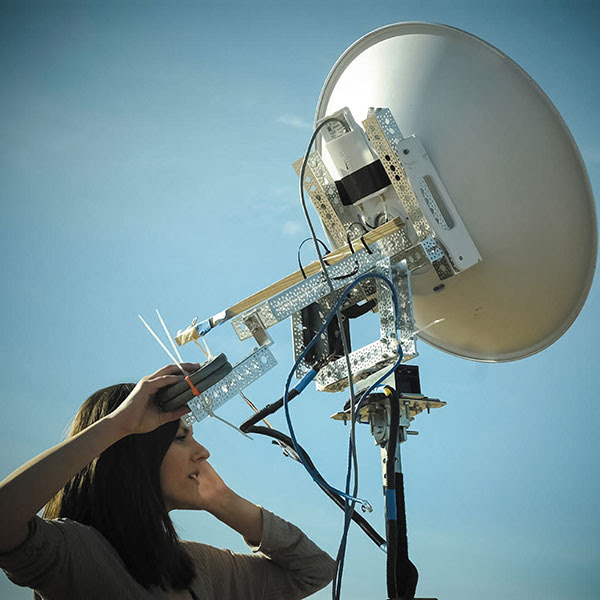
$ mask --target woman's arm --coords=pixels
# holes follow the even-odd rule
[[[215,549],[201,544],[188,544],[194,559],[202,567],[201,572],[210,572],[210,578],[205,582],[206,588],[195,590],[206,594],[208,589],[212,589],[212,598],[244,598],[248,600],[278,600],[282,598],[298,600],[315,592],[329,583],[333,577],[335,562],[312,542],[297,528],[241,497],[227,487],[208,461],[204,460],[197,467],[197,473],[199,506],[242,535],[254,551],[255,555],[243,555]]]
[[[207,460],[203,460],[196,463],[197,475],[197,500],[194,508],[207,511],[225,524],[239,533],[252,545],[258,546],[262,538],[263,523],[261,510],[258,506],[243,498],[230,489]]]
[[[262,509],[263,521],[262,539],[260,545],[252,546],[253,554],[239,554],[192,542],[184,542],[197,568],[198,577],[192,585],[193,591],[200,597],[204,596],[216,598],[243,598],[247,600],[299,600],[313,594],[331,581],[334,573],[335,561],[305,536],[297,527]]]
[[[0,540],[0,552],[5,553],[15,548],[26,539],[28,532],[28,523],[43,506],[77,473],[110,446],[127,435],[152,431],[164,423],[177,419],[190,410],[186,406],[171,412],[162,412],[151,399],[157,391],[182,379],[176,366],[170,365],[141,380],[127,398],[114,412],[93,424],[85,430],[46,451],[17,469],[0,484],[0,529],[3,535]],[[183,364],[184,369],[191,371],[198,368],[198,364]]]
[[[263,523],[262,510],[256,505],[241,497],[229,489],[228,492],[222,496],[221,501],[209,511],[218,519],[242,535],[249,544],[253,546],[258,546],[262,539]]]

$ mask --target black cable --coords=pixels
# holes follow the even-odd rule
[[[373,230],[377,228],[377,226],[374,226],[370,225],[366,219],[364,219],[364,223],[363,223],[368,229]]]
[[[267,405],[249,418],[239,426],[240,430],[245,433],[249,433],[251,428],[257,423],[280,409],[283,405],[284,400],[283,397],[275,402]],[[288,401],[300,394],[300,391],[294,388],[288,393]]]
[[[343,570],[346,544],[351,515],[354,510],[356,500],[349,501],[350,489],[350,482],[353,469],[355,477],[352,497],[356,498],[358,491],[358,463],[356,443],[356,417],[357,409],[349,353],[349,344],[346,337],[341,314],[338,309],[336,313],[338,319],[346,364],[350,391],[350,400],[352,417],[348,453],[348,463],[346,483],[344,529],[336,560],[336,573],[332,590],[332,600],[339,600],[341,589],[341,578]],[[300,194],[303,210],[312,235],[316,250],[323,273],[332,294],[335,290],[319,248],[318,241],[306,205],[304,194],[304,185],[306,168],[312,146],[319,132],[327,123],[336,121],[345,126],[343,121],[334,117],[330,117],[323,120],[316,128],[312,135],[305,154],[300,172]],[[365,242],[364,237],[360,237],[365,249],[371,253]],[[289,427],[292,428],[287,411],[287,405],[284,400]],[[367,393],[363,393],[359,405],[367,394],[375,386],[372,386]],[[400,347],[398,365],[402,359],[402,351]]]
[[[359,262],[355,261],[355,266],[353,270],[349,273],[333,277],[331,278],[334,280],[340,280],[349,278],[354,276],[358,273],[360,268],[358,263]]]
[[[290,437],[277,430],[262,426],[249,426],[244,430],[245,432],[270,437],[283,443],[291,449],[293,449],[293,443]],[[370,524],[357,512],[353,510],[352,519],[364,532],[380,549],[386,546],[386,540],[378,534]],[[335,504],[344,509],[344,500],[323,486],[319,486],[323,491]],[[298,448],[309,465],[318,473],[318,471],[307,452],[299,445]]]
[[[396,471],[396,459],[401,460],[397,456],[400,414],[400,398],[398,394],[393,388],[386,386],[387,390],[391,393],[390,402],[390,433],[387,448],[386,479],[386,517],[388,544],[388,551],[386,569],[388,592],[390,598],[401,600],[414,600],[418,579],[418,571],[409,558],[405,507],[403,474],[400,470]]]
[[[304,244],[313,238],[307,238],[303,240],[299,246],[297,253],[297,257],[298,265],[304,279],[307,279],[307,276],[301,261],[301,249]],[[355,260],[355,266],[352,272],[343,275],[337,276],[330,278],[333,280],[340,280],[352,277],[358,273],[359,269],[359,264]],[[330,254],[330,250],[321,239],[317,238],[317,242],[322,245],[328,254]],[[325,265],[329,266],[329,262],[328,264],[323,258]],[[364,241],[361,237],[362,244],[365,245]],[[354,252],[351,245],[350,247],[352,253]],[[367,247],[369,253],[373,252]]]
[[[332,294],[334,293],[334,287],[321,254],[316,235],[306,205],[304,194],[304,185],[306,168],[311,149],[318,134],[325,125],[334,121],[339,123],[346,129],[346,123],[341,119],[334,117],[330,117],[323,120],[315,129],[308,144],[300,172],[300,195],[303,211],[308,224],[323,273]],[[354,411],[355,403],[352,374],[349,355],[349,345],[345,333],[341,314],[339,310],[337,315],[348,375],[352,411]],[[355,440],[355,421],[352,419],[350,435],[352,452],[352,464],[355,475],[353,497],[358,494],[358,461]],[[344,523],[344,530],[345,534],[342,538],[336,561],[336,576],[342,562],[343,571],[343,549],[345,552],[345,538],[349,524],[349,519],[346,515]],[[340,586],[334,583],[332,594],[333,600],[339,600],[340,592]],[[354,510],[354,502],[350,507]]]
[[[368,233],[368,230],[366,226],[368,223],[367,224],[362,222],[363,221],[354,221],[347,225],[346,229],[347,231],[348,240],[349,240],[350,230],[351,229],[353,225],[357,225],[361,227],[364,232],[364,233]],[[375,229],[372,226],[371,229]]]
[[[301,249],[306,242],[313,238],[305,238],[300,244],[298,248],[297,254],[297,258],[299,269],[302,274],[304,279],[308,278],[307,277],[302,264],[301,259]],[[323,241],[317,238],[317,242],[321,244],[325,250],[327,254],[330,254],[330,250]]]
[[[273,403],[269,404],[242,423],[238,428],[245,433],[250,433],[250,428],[260,421],[264,419],[278,410],[282,407],[284,402],[283,397]],[[300,392],[294,389],[288,394],[288,401],[296,397]]]
[[[396,478],[395,466],[400,414],[399,415],[398,397],[395,391],[387,385],[386,388],[391,394],[389,399],[390,407],[390,414],[389,437],[387,444],[386,481],[386,525],[388,542],[386,568],[388,597],[395,599],[399,597],[397,576],[398,544],[398,519],[396,501]]]
[[[386,223],[388,218],[386,213],[385,212],[383,213],[378,213],[375,217],[375,225],[371,225],[366,219],[363,215],[360,215],[361,221],[363,225],[367,228],[371,230],[375,229],[381,225],[376,223],[379,219],[379,217],[383,216],[385,220]]]
[[[398,295],[391,281],[383,275],[375,272],[370,272],[357,277],[352,283],[348,285],[339,298],[323,324],[296,359],[287,376],[284,391],[284,402],[283,406],[290,436],[295,446],[297,442],[287,400],[291,381],[299,365],[328,325],[333,317],[337,315],[342,303],[353,288],[359,284],[362,280],[372,278],[381,280],[389,287],[392,297],[395,315],[396,330],[399,329],[398,319],[399,311]],[[307,470],[314,480],[318,480],[339,495],[359,502],[369,511],[373,510],[366,501],[358,498],[354,495],[350,496],[342,491],[334,488],[315,474],[313,470],[306,466]],[[361,397],[366,397],[369,393],[401,365],[403,355],[400,343],[398,349],[398,361],[388,370],[363,393]],[[356,421],[356,411],[360,405],[360,401],[353,415],[352,420],[354,426]],[[351,442],[350,450],[353,459],[356,453]],[[355,401],[351,392],[351,407]],[[348,376],[351,380],[351,368]],[[349,441],[353,442],[352,435]]]
[[[368,254],[373,254],[373,252],[366,243],[364,239],[364,235],[360,237],[361,243],[362,243],[364,248]]]
[[[333,287],[331,284],[320,249],[318,245],[318,239],[307,209],[304,193],[304,184],[306,168],[311,149],[318,134],[324,126],[331,122],[337,122],[346,128],[346,123],[341,119],[334,117],[330,117],[323,120],[314,130],[308,145],[302,164],[300,172],[300,196],[302,208],[314,242],[317,255],[326,279],[330,285],[331,290],[333,293]]]

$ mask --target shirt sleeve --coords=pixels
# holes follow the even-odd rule
[[[190,553],[196,564],[197,581],[198,587],[196,591],[200,594],[210,590],[209,597],[220,598],[242,598],[250,600],[300,600],[323,588],[332,580],[335,564],[332,558],[315,544],[297,527],[261,507],[263,514],[263,533],[260,546],[251,547],[253,554],[239,554],[224,550],[220,550],[201,544],[188,543]]]
[[[148,594],[127,572],[121,560],[105,538],[93,528],[68,519],[46,520],[36,516],[29,523],[29,534],[25,541],[11,552],[0,554],[0,566],[12,582],[20,586],[32,588],[45,598],[84,598],[92,600],[121,597],[131,599],[147,598]]]
[[[69,571],[69,554],[66,550],[68,545],[68,533],[60,522],[42,519],[36,516],[29,522],[29,533],[25,541],[16,548],[7,553],[0,554],[0,565],[10,580],[17,585],[30,587],[36,589],[44,589],[61,578],[65,578]]]

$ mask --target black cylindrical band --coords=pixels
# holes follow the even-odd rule
[[[343,205],[348,206],[390,185],[390,181],[386,172],[380,160],[376,160],[352,173],[338,181],[335,181],[336,187]]]

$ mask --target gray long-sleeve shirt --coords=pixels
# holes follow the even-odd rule
[[[13,582],[36,590],[36,597],[46,600],[102,600],[125,599],[130,600],[169,599],[170,593],[157,588],[146,590],[129,574],[119,556],[106,539],[94,528],[67,519],[47,520],[35,517],[31,524],[30,533],[26,541],[10,553],[0,555],[0,565]],[[334,561],[296,527],[263,508],[263,533],[260,545],[252,548],[253,554],[239,554],[194,542],[182,542],[193,560],[195,568],[195,576],[188,589],[200,600],[294,600],[305,598],[328,584],[332,580]]]

